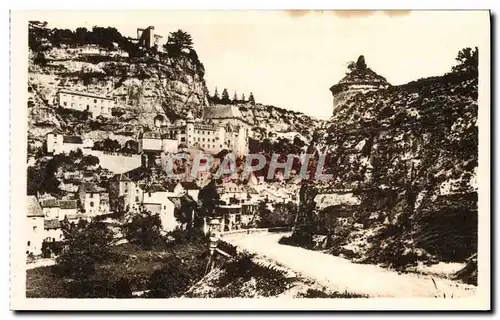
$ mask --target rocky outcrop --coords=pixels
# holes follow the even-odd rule
[[[353,95],[338,105],[333,116],[312,144],[327,155],[326,173],[332,174],[332,179],[326,182],[314,182],[301,193],[308,194],[313,189],[320,189],[324,193],[333,192],[337,189],[350,189],[361,200],[360,204],[352,207],[352,222],[349,226],[351,232],[343,233],[338,231],[338,225],[331,225],[328,232],[334,239],[330,242],[348,246],[358,240],[353,238],[356,233],[352,228],[365,229],[369,239],[362,242],[366,245],[357,257],[364,261],[386,262],[396,265],[404,265],[419,260],[433,261],[440,260],[448,261],[465,259],[477,250],[477,195],[476,172],[478,164],[478,134],[477,117],[478,75],[473,72],[453,72],[442,76],[423,79],[399,86],[394,86]],[[303,203],[304,217],[297,219],[301,222],[307,215],[307,203]],[[344,239],[337,239],[340,233]]]
[[[324,121],[308,116],[302,113],[269,105],[257,104],[243,104],[238,106],[240,111],[247,122],[251,124],[253,133],[252,136],[257,139],[283,137],[293,138],[295,136],[302,136],[309,141],[312,137],[314,131],[322,125]]]
[[[379,75],[367,66],[365,62],[364,56],[360,56],[356,63],[351,63],[349,66],[349,70],[344,78],[330,88],[333,96],[333,105],[334,113],[338,106],[344,103],[352,97],[358,94],[363,94],[374,91],[386,89],[392,85],[383,77]]]
[[[143,126],[152,126],[154,117],[159,114],[163,116],[171,122],[186,116],[190,110],[195,117],[201,117],[203,107],[209,105],[208,93],[204,78],[205,70],[194,49],[186,49],[178,54],[172,55],[154,50],[139,50],[113,28],[98,28],[91,32],[87,31],[87,36],[92,38],[81,42],[77,31],[63,30],[51,30],[30,26],[29,33],[30,38],[28,94],[30,149],[40,147],[46,133],[56,128],[68,134],[90,135],[103,139],[113,133],[118,137],[124,131],[123,139],[137,137]],[[244,117],[256,130],[250,130],[260,137],[267,137],[276,132],[295,132],[309,137],[319,121],[302,114],[272,106],[249,104],[238,105]],[[83,92],[116,98],[113,118],[96,122],[86,121],[60,113],[55,102],[56,93],[60,89]]]

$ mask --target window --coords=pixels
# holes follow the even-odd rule
[[[63,105],[66,106],[67,106],[67,102],[63,102]]]
[[[163,209],[166,209],[166,205],[164,205]]]
[[[139,198],[137,195],[135,198],[135,202],[139,202]]]
[[[97,103],[97,99],[94,99],[94,103]]]
[[[89,207],[94,207],[94,203],[92,200],[89,205],[91,206]]]
[[[27,241],[27,245],[29,248],[30,244],[30,241]]]
[[[36,231],[37,230],[37,226],[33,226],[33,231]]]
[[[93,198],[93,195],[95,194],[91,193],[90,192],[90,196],[88,197]]]

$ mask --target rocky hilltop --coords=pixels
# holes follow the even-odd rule
[[[203,107],[210,104],[208,93],[204,77],[205,69],[200,61],[188,35],[180,30],[170,34],[168,43],[162,48],[155,47],[149,48],[140,47],[113,28],[94,27],[91,31],[80,27],[76,31],[47,28],[46,23],[31,22],[29,28],[29,70],[28,89],[29,137],[31,148],[40,147],[45,134],[56,128],[67,134],[76,134],[90,137],[94,139],[107,138],[111,132],[116,139],[122,142],[135,137],[145,127],[152,127],[154,115],[161,114],[172,122],[187,115],[190,110],[195,117],[201,115]],[[308,136],[317,121],[303,114],[271,106],[243,104],[238,107],[248,122],[255,125],[257,132],[281,131],[286,132],[295,131]],[[95,121],[83,121],[76,115],[70,115],[61,111],[55,100],[58,89],[64,89],[111,97],[116,100],[112,119],[99,119]],[[172,49],[171,43],[175,37],[180,47]]]
[[[350,98],[359,93],[365,93],[382,89],[386,89],[392,85],[382,76],[378,74],[368,67],[366,64],[364,56],[360,56],[355,64],[353,61],[349,64],[346,76],[330,88],[333,96],[333,106],[334,112],[338,106],[339,106],[346,102]]]
[[[326,172],[333,175],[333,180],[304,186],[301,192],[303,203],[303,217],[299,220],[302,226],[311,226],[315,220],[326,229],[313,231],[327,236],[329,245],[336,254],[343,253],[360,261],[383,262],[396,266],[404,266],[417,261],[463,261],[477,250],[477,196],[476,173],[478,162],[478,128],[477,124],[478,104],[478,76],[476,59],[474,68],[457,67],[451,72],[442,76],[422,79],[404,85],[387,87],[354,94],[337,105],[333,116],[314,142],[320,151],[327,154]],[[319,210],[308,204],[319,193],[335,194],[338,190],[350,190],[359,203],[354,205],[346,203]],[[337,216],[354,216],[350,223],[338,225]],[[360,71],[355,65],[351,72],[358,74],[366,73],[366,65]]]

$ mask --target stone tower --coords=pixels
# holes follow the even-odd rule
[[[352,62],[348,67],[349,70],[344,78],[330,88],[333,98],[333,110],[335,111],[338,106],[348,101],[352,97],[358,94],[364,94],[368,92],[386,89],[391,86],[384,77],[377,74],[367,66],[363,55],[360,55],[356,63]]]

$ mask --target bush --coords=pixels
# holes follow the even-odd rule
[[[58,256],[62,251],[64,243],[60,241],[55,242],[43,241],[41,250],[42,252],[42,257],[45,258],[51,258],[53,255]]]
[[[176,229],[171,231],[166,234],[166,237],[171,237],[175,239],[169,245],[174,245],[194,243],[208,243],[208,237],[199,230],[195,229],[184,230]]]
[[[287,237],[285,236],[281,238],[278,242],[280,244],[303,247],[307,249],[312,249],[314,246],[312,235],[308,234],[292,234],[291,236]]]
[[[352,293],[350,293],[346,291],[343,293],[337,292],[331,293],[327,293],[323,291],[315,289],[307,289],[307,291],[298,295],[298,298],[330,298],[328,299],[337,298],[359,298],[368,297],[363,295]]]
[[[57,268],[60,274],[71,277],[78,280],[83,280],[95,273],[95,264],[104,262],[111,257],[111,243],[113,240],[113,233],[105,224],[98,222],[93,222],[82,228],[76,226],[63,230],[66,239],[65,244],[60,256],[56,259],[58,263]]]
[[[73,281],[65,284],[65,289],[68,293],[68,297],[75,298],[132,298],[132,293],[130,283],[128,279],[122,277],[117,281],[113,281],[105,279],[103,280],[88,280],[88,279],[77,281]]]
[[[288,288],[289,283],[295,279],[286,278],[282,271],[276,270],[272,268],[258,265],[252,261],[253,255],[245,254],[241,254],[234,258],[223,267],[224,273],[219,279],[219,285],[224,288],[218,293],[217,297],[238,297],[242,294],[241,290],[244,282],[255,279],[256,286],[255,288],[258,294],[265,296],[275,296],[280,294]]]
[[[164,241],[160,234],[162,226],[161,221],[159,214],[153,214],[147,211],[143,211],[143,212],[134,216],[131,221],[123,227],[124,234],[126,239],[131,243],[135,243],[142,247],[143,249],[150,250],[155,246],[160,245],[164,243]]]
[[[167,263],[163,268],[154,272],[151,277],[148,286],[150,290],[148,296],[152,298],[167,298],[176,296],[188,290],[190,283],[191,277],[179,258],[175,258],[167,262]]]

